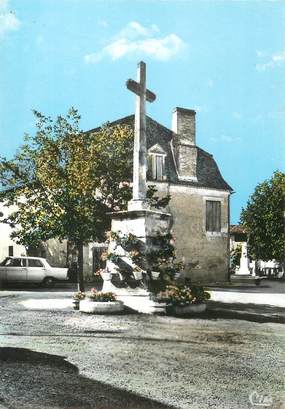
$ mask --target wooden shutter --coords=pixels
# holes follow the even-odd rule
[[[221,230],[221,202],[219,201],[206,201],[206,231],[215,232],[220,232]]]
[[[162,180],[163,178],[163,156],[159,155],[156,155],[156,179],[158,180]]]

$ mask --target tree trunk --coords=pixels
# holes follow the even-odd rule
[[[78,291],[84,292],[85,290],[84,280],[83,273],[83,243],[79,243],[78,245],[77,243],[78,255],[78,264],[77,275]]]

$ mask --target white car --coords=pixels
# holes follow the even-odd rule
[[[41,283],[47,286],[51,286],[58,280],[68,280],[68,268],[56,268],[50,266],[46,259],[37,257],[7,257],[4,261],[0,263],[0,283]]]

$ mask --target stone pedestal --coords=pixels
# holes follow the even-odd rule
[[[139,242],[141,247],[143,258],[142,263],[140,263],[141,273],[139,276],[144,279],[137,280],[137,288],[121,288],[115,285],[111,281],[111,277],[115,275],[121,275],[119,263],[108,259],[106,269],[110,275],[104,279],[103,291],[112,291],[119,297],[124,297],[124,303],[127,299],[132,300],[132,309],[135,305],[134,301],[136,297],[141,310],[151,310],[155,309],[154,303],[150,299],[150,294],[144,280],[147,275],[147,271],[150,267],[147,260],[147,255],[154,247],[153,241],[157,234],[164,235],[169,232],[171,215],[168,213],[146,209],[140,210],[133,210],[117,212],[112,214],[112,224],[111,231],[120,237],[127,236],[131,233]],[[112,239],[109,244],[108,253],[119,257],[120,261],[132,271],[138,267],[132,260],[127,249],[127,250],[117,243],[116,239]],[[139,275],[134,274],[134,280]]]
[[[104,278],[103,288],[102,291],[110,291],[114,292],[119,300],[123,301],[126,306],[141,313],[148,314],[159,314],[164,313],[164,307],[152,300],[146,283],[147,273],[147,252],[154,248],[153,244],[153,240],[157,233],[164,235],[169,232],[171,214],[145,209],[147,210],[134,210],[112,213],[112,232],[121,235],[133,234],[141,242],[144,249],[145,258],[144,263],[144,269],[140,270],[139,274],[132,274],[138,285],[135,288],[127,287],[120,288],[112,283],[111,279],[112,275],[120,275],[122,280],[123,277],[117,264],[108,259],[106,270],[108,273]],[[133,271],[136,267],[125,249],[117,245],[116,240],[111,240],[109,245],[108,252],[119,255],[121,260],[130,267],[130,271]]]
[[[243,243],[242,246],[242,252],[240,262],[240,267],[236,272],[237,275],[250,275],[249,264],[249,260],[247,254],[247,243]]]
[[[132,234],[147,244],[149,238],[150,239],[158,234],[167,234],[169,231],[170,217],[172,216],[168,213],[146,209],[142,209],[140,210],[134,210],[117,212],[112,214],[112,232],[120,232],[123,234]]]

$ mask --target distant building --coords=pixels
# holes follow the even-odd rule
[[[267,275],[269,276],[274,275],[279,276],[278,272],[281,272],[282,268],[280,264],[274,260],[265,261],[261,260],[252,260],[250,264],[250,268],[256,272],[260,274]],[[247,234],[245,228],[241,225],[230,225],[230,250],[232,251],[243,243],[247,242]]]
[[[243,226],[241,225],[230,225],[230,248],[231,250],[235,248],[239,245],[243,243],[243,242],[247,242],[247,235],[245,230]]]
[[[10,237],[12,230],[10,226],[6,224],[2,223],[0,223],[0,262],[4,260],[7,256],[17,256],[26,255],[26,250],[24,246],[18,244],[13,240]],[[1,204],[0,205],[0,210],[2,214],[6,217],[9,211],[8,209]]]

